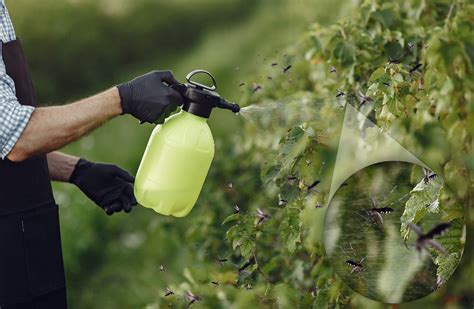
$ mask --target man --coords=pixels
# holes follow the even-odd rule
[[[1,47],[0,70],[0,284],[0,308],[67,308],[66,293],[57,208],[52,195],[50,180],[73,183],[108,214],[122,211],[129,212],[136,201],[133,195],[133,175],[114,165],[91,162],[54,151],[65,145],[80,138],[106,121],[122,114],[131,114],[143,122],[160,123],[183,102],[181,96],[168,86],[177,83],[170,71],[155,71],[86,99],[68,105],[36,108],[36,99],[27,64],[11,23],[4,1],[0,0],[0,31]]]

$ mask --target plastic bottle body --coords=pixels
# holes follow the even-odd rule
[[[162,125],[155,128],[150,138],[136,176],[134,191],[138,202],[145,207],[153,209],[160,214],[178,217],[186,216],[192,209],[202,188],[214,155],[214,141],[206,119],[186,112],[182,111],[171,117]]]

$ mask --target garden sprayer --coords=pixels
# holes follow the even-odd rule
[[[145,207],[153,209],[160,214],[181,217],[186,216],[191,210],[196,202],[203,185],[214,156],[214,140],[207,122],[213,108],[217,107],[230,110],[235,113],[240,111],[239,105],[225,101],[215,90],[217,89],[214,77],[209,72],[202,70],[194,70],[186,76],[188,83],[172,85],[170,86],[182,95],[184,102],[180,112],[168,118],[163,125],[159,125],[153,130],[137,173],[134,190],[138,202]],[[207,86],[191,80],[198,74],[206,74],[212,79],[212,86]]]

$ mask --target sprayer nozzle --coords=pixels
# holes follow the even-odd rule
[[[232,106],[231,111],[235,113],[238,113],[240,110],[240,106],[237,104],[232,104]]]
[[[240,106],[237,104],[228,102],[222,99],[221,99],[219,103],[218,102],[217,107],[230,110],[235,113],[238,113],[240,110]]]

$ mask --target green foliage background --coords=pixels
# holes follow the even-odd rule
[[[145,208],[137,208],[129,215],[106,216],[73,187],[55,183],[55,195],[61,207],[62,236],[71,308],[157,308],[168,306],[184,307],[190,302],[188,290],[202,299],[192,306],[205,308],[275,307],[383,307],[347,290],[331,268],[322,245],[322,237],[325,207],[345,104],[361,105],[361,98],[368,98],[360,109],[405,147],[420,157],[442,176],[465,208],[468,231],[465,254],[458,269],[444,287],[429,297],[401,307],[435,307],[470,308],[474,304],[472,275],[474,271],[473,244],[469,236],[473,226],[473,162],[474,104],[472,96],[474,85],[473,6],[466,1],[365,1],[355,4],[345,1],[276,0],[248,1],[243,0],[165,1],[96,1],[16,0],[6,1],[28,56],[41,102],[58,104],[90,94],[155,68],[172,68],[180,80],[191,69],[205,68],[215,73],[221,94],[244,105],[258,104],[262,109],[250,109],[245,121],[227,112],[215,111],[210,123],[216,138],[216,157],[196,207],[188,217],[180,219],[162,217]],[[114,162],[135,173],[152,126],[138,126],[130,117],[119,117],[63,151],[96,160]],[[271,216],[261,222],[256,208]],[[316,193],[307,188],[320,179]],[[232,215],[234,204],[239,205],[240,213]],[[176,294],[164,297],[167,286]],[[292,68],[284,75],[281,68],[291,64]],[[264,87],[254,93],[254,82]],[[410,72],[417,62],[422,64],[418,70]]]

